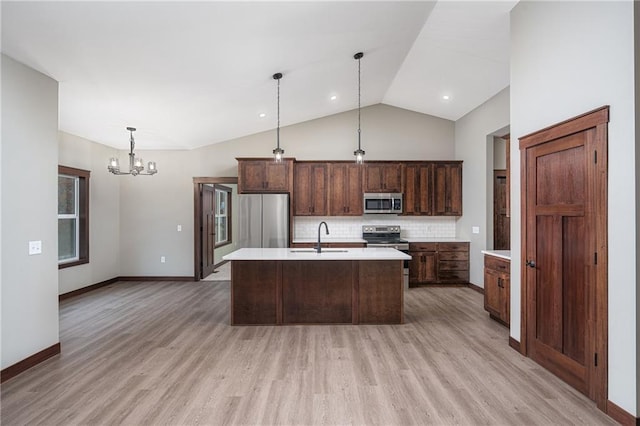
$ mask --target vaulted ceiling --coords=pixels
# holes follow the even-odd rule
[[[281,73],[281,127],[357,108],[357,62],[352,55],[362,50],[362,106],[383,103],[452,120],[460,118],[509,85],[509,12],[517,1],[440,1],[278,2],[1,2],[3,53],[59,81],[59,127],[63,131],[121,149],[128,149],[127,125],[137,127],[136,144],[139,149],[190,149],[271,129],[276,126],[276,82],[271,75]]]

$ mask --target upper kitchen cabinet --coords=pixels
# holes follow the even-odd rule
[[[432,184],[433,168],[431,163],[410,163],[405,166],[405,185],[403,209],[405,215],[431,215],[433,209]]]
[[[433,208],[432,215],[439,216],[462,216],[462,162],[457,161],[455,162],[433,162]]]
[[[326,163],[304,162],[296,162],[294,166],[294,193],[293,197],[294,211],[294,216],[326,216],[328,212],[327,206],[328,176],[328,167]]]
[[[399,162],[380,162],[378,163],[366,163],[365,165],[364,192],[403,193],[402,174],[403,165]]]
[[[293,171],[293,159],[285,159],[281,162],[277,163],[271,158],[238,158],[238,193],[288,193],[292,191]]]
[[[330,215],[335,216],[361,216],[363,213],[363,199],[362,178],[363,166],[350,162],[348,163],[331,163],[329,167],[329,203]]]

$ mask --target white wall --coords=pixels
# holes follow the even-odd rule
[[[637,345],[636,337],[637,299],[637,284],[636,263],[638,259],[636,229],[637,208],[634,113],[634,17],[632,1],[616,2],[520,2],[511,12],[511,207],[512,260],[511,265],[511,336],[520,341],[520,273],[521,263],[520,242],[520,162],[517,138],[604,105],[610,105],[609,142],[609,202],[608,206],[609,258],[609,400],[636,416],[638,398],[636,385]]]
[[[237,176],[237,157],[270,157],[275,144],[275,131],[269,131],[189,151],[142,151],[138,153],[146,160],[155,160],[160,171],[153,177],[127,177],[120,189],[120,225],[121,276],[193,276],[193,176],[222,177]],[[366,160],[413,160],[417,159],[436,160],[449,160],[454,158],[454,122],[381,104],[362,109],[362,145],[366,153]],[[353,152],[357,147],[357,111],[351,111],[281,128],[281,145],[288,157],[295,157],[299,160],[353,160]],[[176,224],[182,224],[182,233],[176,233]],[[161,265],[159,256],[166,256],[167,262]]]
[[[58,322],[57,211],[57,169],[58,85],[56,81],[21,64],[2,54],[2,97],[1,102],[2,134],[2,192],[2,256],[1,365],[3,369],[59,342]],[[30,240],[42,240],[42,254],[28,256],[28,244]]]
[[[65,132],[59,132],[58,139],[59,146],[58,159],[60,165],[72,167],[91,171],[89,195],[90,204],[89,209],[89,263],[66,268],[59,270],[59,293],[62,294],[116,277],[120,275],[119,252],[120,219],[119,214],[119,192],[120,183],[129,177],[118,177],[107,172],[106,164],[109,158],[117,153],[114,149]]]
[[[483,256],[480,251],[489,248],[488,243],[493,241],[492,228],[487,224],[494,219],[488,215],[487,191],[488,184],[493,182],[493,135],[509,125],[509,88],[506,88],[489,100],[460,119],[455,124],[455,158],[463,161],[463,215],[457,222],[457,237],[470,240],[470,281],[477,286],[483,287]],[[481,229],[479,234],[472,234],[472,226],[477,226]]]

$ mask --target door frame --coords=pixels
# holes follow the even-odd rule
[[[594,160],[596,166],[587,172],[595,186],[594,214],[596,218],[595,236],[597,252],[597,266],[595,276],[595,320],[594,329],[587,332],[594,332],[595,348],[598,355],[598,364],[602,368],[595,368],[594,375],[595,389],[594,398],[598,408],[606,413],[608,397],[608,254],[607,238],[608,240],[607,222],[608,194],[607,190],[608,172],[608,141],[607,124],[609,120],[609,106],[607,105],[519,138],[519,144],[521,159],[521,266],[521,309],[520,352],[524,355],[528,354],[527,330],[528,304],[528,290],[526,261],[527,249],[527,149],[572,134],[595,128],[596,132],[595,139],[598,146]]]
[[[200,281],[201,245],[202,245],[201,234],[202,219],[201,215],[202,203],[200,189],[200,185],[205,184],[238,184],[238,177],[193,177],[194,203],[194,272],[193,276],[195,281]]]

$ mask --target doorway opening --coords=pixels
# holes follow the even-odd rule
[[[194,280],[198,281],[203,279],[218,280],[211,275],[217,273],[219,268],[226,263],[221,257],[237,249],[237,238],[234,225],[237,215],[233,208],[234,202],[237,197],[237,177],[197,177],[193,179],[194,191]]]

